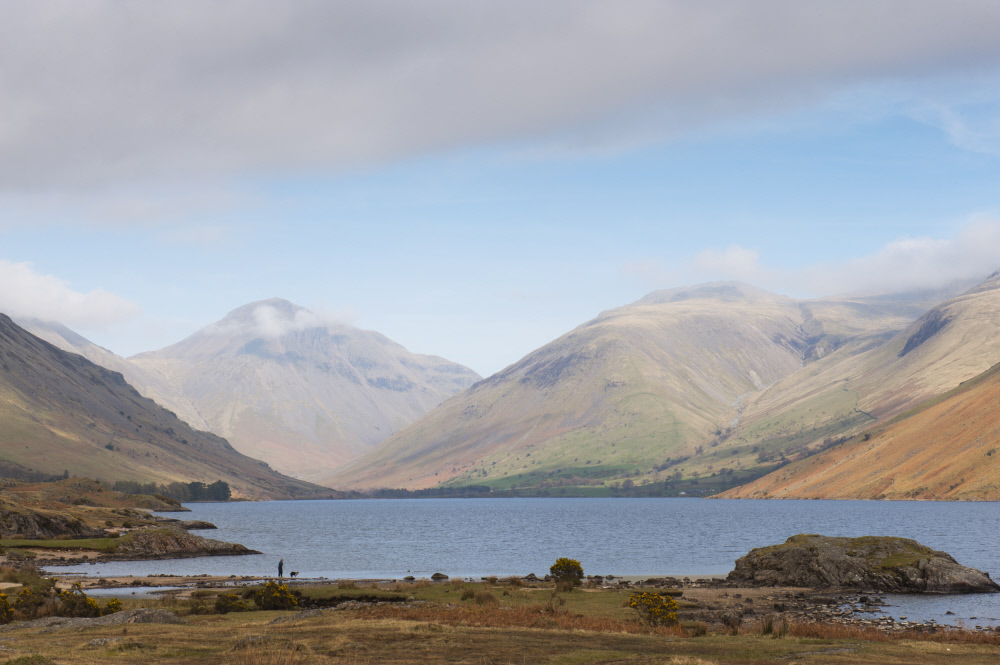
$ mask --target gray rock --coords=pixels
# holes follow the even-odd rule
[[[30,621],[16,622],[0,627],[0,632],[4,632],[28,628],[42,628],[44,633],[65,629],[77,629],[90,627],[142,623],[183,624],[187,622],[171,612],[161,609],[138,608],[140,609],[125,610],[101,617],[95,618],[81,618],[47,617]]]
[[[431,575],[431,579],[435,581],[441,581],[449,579],[449,576],[439,572],[437,572]]]
[[[784,544],[755,549],[737,561],[727,581],[752,586],[788,586],[818,589],[848,589],[902,593],[990,593],[1000,591],[1000,586],[991,580],[987,573],[960,565],[947,553],[933,550],[910,539],[891,537],[868,536],[859,538],[840,538],[806,534],[790,537]]]

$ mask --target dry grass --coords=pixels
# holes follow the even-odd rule
[[[542,628],[566,630],[581,630],[603,632],[684,636],[685,632],[680,627],[664,627],[650,628],[638,622],[617,620],[610,618],[589,616],[553,609],[550,603],[538,603],[517,607],[500,607],[498,600],[496,604],[473,605],[456,608],[438,607],[410,608],[375,608],[370,612],[361,614],[361,618],[374,619],[390,619],[436,623],[454,626],[469,626],[499,628]]]
[[[908,630],[885,632],[874,628],[819,623],[788,624],[788,636],[797,638],[861,640],[875,642],[892,642],[904,640],[943,643],[1000,646],[1000,633],[973,631],[954,628],[944,628],[933,631]],[[759,627],[751,626],[743,634],[760,634]]]

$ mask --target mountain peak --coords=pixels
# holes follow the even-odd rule
[[[760,300],[781,300],[785,297],[748,284],[737,281],[716,281],[696,285],[653,291],[642,298],[635,304],[662,304],[687,300],[704,299],[717,300],[727,302],[734,302]]]

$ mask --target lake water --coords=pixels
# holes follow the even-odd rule
[[[986,571],[995,577],[1000,573],[1000,502],[776,501],[651,498],[608,498],[586,499],[519,498],[515,499],[437,499],[187,504],[193,510],[182,518],[210,520],[220,528],[196,534],[239,543],[265,553],[258,555],[136,562],[118,562],[52,569],[56,572],[78,572],[96,576],[161,573],[227,575],[275,575],[279,557],[285,560],[285,574],[297,570],[301,577],[402,579],[406,574],[424,578],[436,572],[465,577],[544,574],[556,559],[563,556],[580,560],[586,573],[623,576],[685,576],[725,575],[736,559],[753,548],[782,542],[798,532],[837,536],[888,535],[907,537],[953,555],[960,563]],[[1000,619],[1000,594],[929,599],[891,598],[890,614],[916,620],[936,619],[940,622],[997,625]]]

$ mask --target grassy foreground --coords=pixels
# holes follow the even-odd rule
[[[252,665],[281,664],[467,663],[471,665],[541,663],[576,664],[615,663],[668,663],[678,665],[709,665],[715,663],[877,663],[881,665],[952,662],[966,664],[995,663],[1000,652],[1000,637],[994,634],[952,632],[934,635],[889,635],[846,627],[810,624],[788,626],[787,632],[766,634],[764,621],[745,621],[734,635],[731,630],[705,632],[705,624],[651,628],[641,623],[623,604],[629,594],[616,590],[580,590],[555,594],[550,590],[486,584],[402,585],[379,588],[303,589],[305,597],[377,595],[390,599],[401,596],[425,603],[395,603],[350,610],[328,610],[300,615],[293,611],[263,611],[216,614],[188,614],[193,607],[211,605],[215,595],[233,590],[198,589],[191,599],[125,601],[126,608],[143,606],[169,609],[189,620],[187,625],[136,624],[53,631],[39,628],[4,631],[0,636],[0,662],[43,664],[45,659],[25,660],[35,654],[56,663],[151,663]]]

